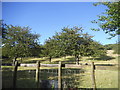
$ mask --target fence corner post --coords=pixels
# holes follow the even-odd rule
[[[37,61],[36,66],[36,83],[38,89],[40,87],[39,78],[39,73],[40,61]]]
[[[96,86],[95,77],[95,66],[93,61],[91,64],[91,73],[92,85],[93,90],[96,90]]]
[[[62,65],[61,60],[58,65],[58,89],[61,90],[62,86]]]
[[[19,61],[15,61],[15,64],[13,74],[13,88],[16,88],[17,74],[18,62]]]

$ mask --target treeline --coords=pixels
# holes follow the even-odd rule
[[[61,57],[71,55],[71,56],[75,56],[75,60],[78,61],[81,56],[90,56],[94,57],[101,56],[106,54],[106,50],[105,47],[98,42],[93,40],[93,36],[92,36],[87,33],[83,33],[83,31],[82,27],[72,27],[74,28],[65,27],[60,31],[62,32],[57,32],[51,37],[50,37],[46,40],[44,45],[41,45],[38,38],[41,36],[39,34],[35,34],[31,32],[31,28],[27,27],[16,26],[10,25],[2,24],[2,57],[5,58],[5,57],[9,58],[14,59],[15,62],[18,59],[16,58],[31,57],[49,57],[50,63],[51,61],[51,59],[55,57]]]
[[[114,54],[120,54],[120,42],[119,42],[115,44],[110,44],[104,45],[107,50],[114,50]]]
[[[92,36],[87,33],[83,33],[83,31],[82,27],[78,28],[78,27],[69,28],[67,27],[63,28],[61,32],[54,33],[56,34],[46,40],[44,45],[40,45],[40,43],[38,39],[40,36],[39,34],[35,34],[31,33],[31,29],[28,27],[23,27],[19,26],[7,25],[0,22],[0,24],[2,32],[2,41],[2,45],[0,48],[0,50],[2,46],[2,57],[4,57],[11,58],[15,60],[19,57],[42,57],[49,57],[51,62],[52,57],[53,58],[56,57],[60,57],[64,56],[71,55],[75,56],[76,59],[74,60],[79,60],[79,57],[84,56],[90,56],[94,57],[101,56],[106,54],[106,50],[111,49],[112,49],[117,53],[119,54],[120,52],[119,51],[120,43],[116,44],[111,45],[113,44],[106,45],[104,46],[97,42],[92,39],[93,36]],[[120,2],[104,2],[100,3],[96,3],[94,4],[95,6],[99,5],[103,5],[107,6],[107,9],[103,13],[105,14],[99,15],[97,20],[94,20],[91,22],[99,25],[100,28],[97,29],[93,28],[92,30],[97,31],[101,30],[99,29],[101,28],[105,33],[110,35],[111,36],[110,38],[120,35],[120,26],[119,22],[120,20],[118,20],[120,11],[118,8],[120,4],[119,4]]]
[[[106,50],[105,50],[104,46],[97,42],[92,39],[94,37],[92,36],[87,33],[83,33],[83,31],[82,27],[78,28],[79,27],[67,28],[69,27],[64,27],[61,32],[54,33],[56,34],[50,38],[46,40],[44,46],[45,50],[43,51],[44,55],[49,57],[51,62],[51,58],[54,57],[69,56],[67,55],[75,56],[75,60],[78,61],[79,61],[79,58],[83,56],[90,56],[94,57],[101,56],[106,54]]]

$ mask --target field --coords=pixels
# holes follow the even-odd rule
[[[115,54],[114,55],[112,50],[108,50],[107,56],[105,57],[99,57],[94,59],[94,61],[92,57],[82,57],[80,61],[82,64],[94,62],[96,64],[100,64],[103,66],[97,67],[96,67],[97,69],[95,71],[96,84],[97,88],[118,88],[118,55]],[[63,68],[63,78],[62,76],[63,82],[65,82],[67,85],[67,87],[88,88],[92,88],[91,79],[91,68],[88,66],[87,65],[84,69],[76,68],[71,68],[73,69],[67,68],[68,69]],[[35,68],[31,67],[18,67],[17,85],[18,88],[34,88],[36,87],[35,80]],[[13,76],[12,72],[14,67],[12,66],[2,66],[3,89],[4,88],[11,88],[12,86],[12,76]],[[57,81],[57,68],[51,68],[41,67],[41,77],[40,75],[41,80],[52,80]],[[45,58],[25,58],[21,61],[22,60],[18,59],[19,62],[26,63],[36,63],[36,61],[40,60],[41,63],[50,63],[47,57],[43,57]],[[57,63],[60,61],[66,61],[61,63],[75,63],[74,61],[74,57],[72,56],[68,56],[66,57],[56,58],[52,59],[52,64]],[[5,62],[10,62],[8,61],[2,61]],[[112,64],[115,66],[110,66]]]

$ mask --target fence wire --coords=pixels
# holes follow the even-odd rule
[[[88,76],[86,77],[90,77],[90,71],[86,71],[82,69],[78,68],[62,68],[62,88],[82,88],[82,84],[80,84],[84,82],[82,82],[82,78]],[[40,80],[41,88],[58,88],[58,69],[44,69],[40,70]],[[90,83],[89,85],[86,86],[91,87]],[[92,82],[90,81],[92,80],[88,81],[88,82]],[[87,76],[86,74],[87,72]]]
[[[8,66],[7,68],[7,66],[4,68],[2,68],[2,88],[12,88],[13,84],[12,86],[13,78],[12,80],[13,76],[13,70],[12,72],[13,68],[14,67],[10,67]]]
[[[36,81],[35,83],[36,71],[34,70],[18,70],[17,75],[17,88],[36,88]]]
[[[91,88],[91,74],[90,70],[87,70],[87,71],[80,68],[62,68],[62,88]],[[39,76],[40,84],[40,88],[58,88],[58,68],[52,68],[50,69],[40,69]],[[36,88],[36,80],[35,82],[36,75],[36,71],[35,69],[33,70],[18,70],[17,73],[17,83],[16,81],[17,88]],[[13,68],[9,68],[9,71],[8,68],[5,68],[7,69],[2,72],[3,80],[2,79],[3,83],[3,87],[12,88],[13,76]],[[88,80],[88,82],[84,82],[86,81],[82,79],[84,78]],[[6,83],[10,83],[11,84],[6,84]]]
[[[40,73],[40,88],[58,88],[58,69],[41,69],[39,73]]]
[[[66,68],[68,69],[65,68],[63,69],[62,70],[62,82],[63,88],[79,88],[80,85],[81,73],[85,73],[84,72],[82,69],[78,69]]]

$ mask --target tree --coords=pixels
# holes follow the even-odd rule
[[[42,49],[44,49],[40,46],[42,45],[37,44],[31,48],[30,47],[30,51],[28,51],[32,54],[29,56],[36,57],[40,57],[42,53]]]
[[[55,44],[56,41],[54,39],[50,38],[49,39],[45,41],[44,49],[45,48],[43,51],[44,55],[49,57],[49,60],[51,63],[51,59],[56,56],[55,53],[55,48],[57,51],[56,46],[56,42]]]
[[[48,39],[45,44],[46,48],[47,55],[56,57],[56,56],[60,57],[61,56],[74,55],[75,57],[76,62],[79,64],[79,60],[80,56],[86,56],[91,55],[91,57],[93,53],[91,54],[90,50],[93,51],[94,51],[95,53],[94,48],[97,48],[93,46],[92,48],[92,46],[94,42],[92,39],[93,36],[91,36],[87,33],[83,33],[83,30],[81,26],[80,28],[76,27],[70,28],[66,27],[62,29],[62,32],[57,32],[53,37]],[[97,52],[100,52],[98,51],[97,51],[96,53],[101,54]]]
[[[14,58],[14,62],[16,61],[18,57],[32,56],[33,54],[33,49],[37,48],[39,46],[38,41],[38,39],[39,35],[37,34],[33,34],[29,31],[32,30],[28,27],[24,27],[9,25],[4,25],[4,28],[1,30],[4,30],[4,32],[1,32],[4,34],[2,39],[3,43],[2,50],[3,48],[3,56],[8,56],[10,58]]]
[[[95,58],[96,57],[98,57],[106,55],[106,51],[105,47],[98,42],[96,41],[92,41],[87,50],[88,57],[89,56],[91,56]]]
[[[100,29],[101,28],[103,31],[111,36],[110,38],[117,36],[115,35],[120,35],[120,15],[119,17],[120,13],[120,7],[119,9],[120,5],[120,1],[116,2],[108,2],[94,3],[95,6],[100,5],[105,5],[107,8],[105,12],[101,15],[98,16],[98,20],[95,20],[91,22],[93,23],[97,23],[99,26],[100,27],[99,29],[92,29],[94,30],[98,30],[99,32]]]

